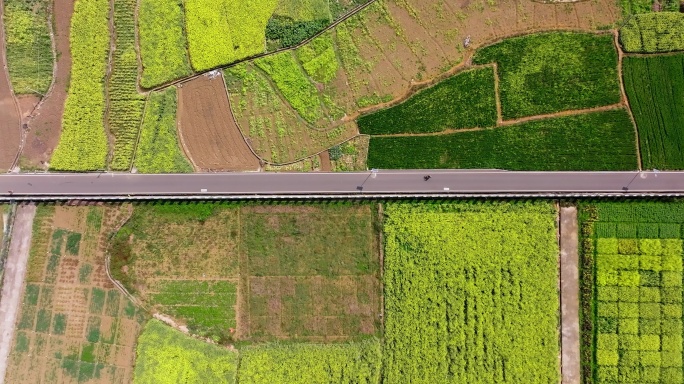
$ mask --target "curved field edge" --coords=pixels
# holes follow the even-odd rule
[[[385,238],[385,338],[383,379],[387,382],[437,383],[456,382],[504,382],[546,383],[558,381],[560,376],[559,351],[558,245],[556,241],[556,210],[550,202],[506,203],[488,203],[465,202],[440,204],[386,203],[384,232]]]
[[[637,159],[634,128],[628,113],[623,108],[607,111],[544,119],[504,127],[429,136],[383,137],[371,137],[368,158],[368,168],[398,169],[469,168],[520,170],[632,170],[637,168]]]
[[[71,76],[62,124],[63,128],[61,136],[50,163],[50,168],[54,170],[75,171],[101,170],[105,168],[108,149],[108,143],[104,125],[105,103],[105,86],[106,60],[109,49],[109,29],[108,24],[110,8],[107,0],[84,1],[80,0],[75,3],[70,32],[71,51],[73,60]]]
[[[135,373],[133,381],[137,384],[168,384],[184,382],[193,383],[234,383],[237,369],[238,357],[237,353],[190,337],[154,319],[148,322],[138,340],[136,351]]]

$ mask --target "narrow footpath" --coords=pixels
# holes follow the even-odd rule
[[[577,211],[576,207],[561,207],[560,218],[560,275],[561,297],[561,362],[562,384],[580,384],[580,341],[579,308],[578,232]]]
[[[13,228],[0,299],[0,384],[4,383],[9,355],[14,332],[14,327],[21,301],[22,288],[25,276],[31,242],[33,222],[37,207],[33,204],[27,204],[18,206]]]

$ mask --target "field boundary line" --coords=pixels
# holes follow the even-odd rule
[[[142,112],[141,118],[137,135],[132,154],[131,159],[129,166],[129,173],[133,169],[137,155],[138,148],[140,141],[144,124],[145,118],[147,111],[150,99],[150,95],[146,95],[144,105]]]
[[[455,134],[459,133],[491,130],[511,127],[533,121],[543,120],[594,113],[621,109],[625,106],[620,103],[599,107],[576,110],[568,110],[542,115],[536,115],[514,120],[508,120],[504,121],[499,125],[491,127],[479,127],[459,129],[448,129],[438,132],[416,133],[385,134],[377,135],[371,135],[371,137],[376,138],[412,137],[431,136],[438,136]]]
[[[0,291],[3,284],[5,262],[7,258],[9,251],[9,247],[16,211],[17,204],[10,204],[10,210],[7,217],[8,222],[6,224],[6,231],[3,232],[3,239],[0,245]]]
[[[642,161],[640,149],[640,141],[638,127],[634,118],[626,91],[624,80],[624,75],[623,66],[625,53],[624,53],[619,42],[619,30],[614,30],[614,44],[618,54],[618,76],[622,101],[624,104],[634,128],[637,160],[637,168],[640,172],[642,169]]]
[[[501,100],[500,91],[500,79],[498,73],[498,62],[492,63],[494,74],[493,73],[494,78],[495,98],[495,103],[497,116],[497,120],[496,124],[498,126],[503,124],[503,117]]]
[[[105,79],[104,80],[104,98],[105,108],[103,118],[103,124],[108,143],[108,151],[104,169],[110,169],[114,157],[114,153],[116,142],[116,136],[112,131],[109,123],[111,110],[110,84],[114,69],[113,56],[116,49],[116,30],[114,22],[114,14],[115,0],[109,0],[109,13],[108,17],[109,39],[109,50],[107,59]]]

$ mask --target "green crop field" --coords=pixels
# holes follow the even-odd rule
[[[681,383],[683,379],[682,308],[682,226],[684,222],[684,204],[680,202],[634,202],[587,203],[582,206],[580,217],[582,224],[582,310],[584,314],[582,356],[584,376],[597,378],[596,383]]]
[[[187,336],[171,328],[156,320],[151,320],[147,324],[138,340],[136,355],[136,360],[134,382],[138,384],[215,383],[235,383],[235,378],[238,357],[237,353]]]
[[[497,63],[500,82],[500,95],[504,120],[568,110],[590,108],[618,103],[621,99],[617,72],[618,58],[611,34],[598,35],[562,32],[552,32],[529,35],[508,39],[496,44],[478,50],[473,59],[475,64]]]
[[[140,0],[139,21],[140,54],[142,63],[142,72],[140,80],[140,85],[145,88],[151,88],[170,81],[189,75],[191,70],[186,47],[187,43],[184,27],[182,0]]]
[[[384,273],[385,293],[385,336],[383,382],[440,383],[551,383],[559,381],[559,351],[558,246],[556,241],[555,208],[548,202],[522,203],[463,203],[426,204],[394,203],[386,205]]]
[[[108,87],[109,109],[107,114],[108,128],[114,137],[113,151],[110,168],[117,171],[126,171],[130,169],[141,122],[144,105],[144,97],[138,94],[137,88],[138,80],[138,62],[136,48],[135,23],[135,15],[137,0],[116,0],[114,4],[115,49],[112,55],[112,71],[107,85]]]
[[[106,63],[110,45],[108,24],[109,2],[105,0],[80,1],[75,2],[75,8],[71,23],[70,35],[72,62],[71,77],[62,123],[62,132],[59,143],[50,162],[50,169],[70,171],[100,170],[105,168],[108,146],[104,125],[105,99],[105,83]]]
[[[648,169],[684,169],[684,132],[682,128],[684,124],[684,53],[672,56],[626,57],[623,68],[625,87],[638,129],[643,168]]]
[[[368,168],[397,169],[466,168],[498,168],[510,170],[631,170],[637,167],[636,149],[634,128],[627,112],[622,109],[541,120],[505,127],[444,135],[397,137],[371,137],[368,158]]]
[[[684,13],[674,12],[660,12],[656,13],[642,14],[635,15],[628,19],[624,26],[620,30],[620,40],[626,52],[640,52],[649,53],[679,51],[684,50]]]
[[[212,68],[263,52],[265,48],[265,33],[266,25],[277,4],[277,0],[242,1],[238,0],[186,0],[184,3],[186,27],[188,39],[188,47],[192,66],[198,71]]]
[[[180,148],[176,120],[177,96],[176,87],[171,87],[159,92],[155,92],[150,94],[145,111],[135,161],[135,166],[138,172],[145,173],[191,173],[193,169]]]
[[[326,84],[336,77],[339,66],[339,62],[335,50],[332,33],[326,33],[313,40],[309,43],[297,49],[296,54],[297,59],[301,62],[304,69],[307,75],[316,82]]]
[[[283,383],[294,384],[329,383],[351,384],[356,383],[379,383],[382,363],[382,349],[380,341],[376,339],[371,339],[365,341],[353,343],[324,345],[318,344],[294,344],[288,345],[268,344],[246,347],[240,351],[240,364],[238,374],[239,382],[247,384]]]
[[[43,95],[47,92],[51,82],[53,73],[53,55],[50,35],[49,2],[42,0],[4,0],[4,13],[3,18],[5,30],[7,64],[13,88],[16,94],[29,94],[33,93]]]
[[[396,106],[363,116],[358,119],[359,131],[364,134],[383,134],[439,132],[448,129],[470,128],[477,127],[490,127],[496,125],[497,115],[495,97],[494,72],[492,68],[482,68],[460,73],[412,96],[404,102]]]

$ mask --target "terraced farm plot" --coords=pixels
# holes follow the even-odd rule
[[[625,57],[623,68],[625,87],[630,104],[638,129],[643,168],[648,169],[684,169],[684,153],[681,149],[684,145],[684,132],[682,128],[684,124],[684,54],[669,56],[633,57]]]
[[[559,381],[559,347],[558,246],[556,240],[555,210],[549,202],[519,203],[496,203],[465,202],[432,204],[391,203],[386,205],[384,270],[385,312],[383,382],[439,383],[464,382],[511,383],[550,383]]]
[[[598,383],[679,383],[683,381],[682,345],[682,225],[684,221],[684,207],[681,202],[634,202],[616,203],[586,203],[581,216],[583,224],[583,272],[582,303],[584,314],[583,354],[584,375],[596,377]]]
[[[323,151],[357,134],[354,122],[343,122],[339,121],[324,129],[308,124],[271,84],[262,71],[252,65],[240,64],[224,71],[230,98],[232,111],[243,135],[247,138],[254,151],[263,159],[274,164],[289,163]],[[320,98],[313,101],[320,103]]]
[[[637,167],[635,135],[630,117],[624,109],[531,121],[509,126],[482,130],[441,135],[417,136],[371,137],[368,158],[368,168],[393,169],[468,168],[521,170],[631,170]]]
[[[496,63],[500,80],[499,88],[503,120],[576,109],[583,109],[614,104],[620,102],[620,92],[617,72],[618,56],[613,43],[613,36],[609,34],[599,35],[558,32],[552,32],[512,38],[478,50],[473,59],[476,64]]]
[[[126,207],[64,207],[40,206],[37,213],[22,306],[17,323],[14,343],[9,360],[6,382],[19,383],[53,382],[96,383],[131,382],[134,347],[144,316],[111,283],[105,272],[105,243],[109,234],[127,213]]]

